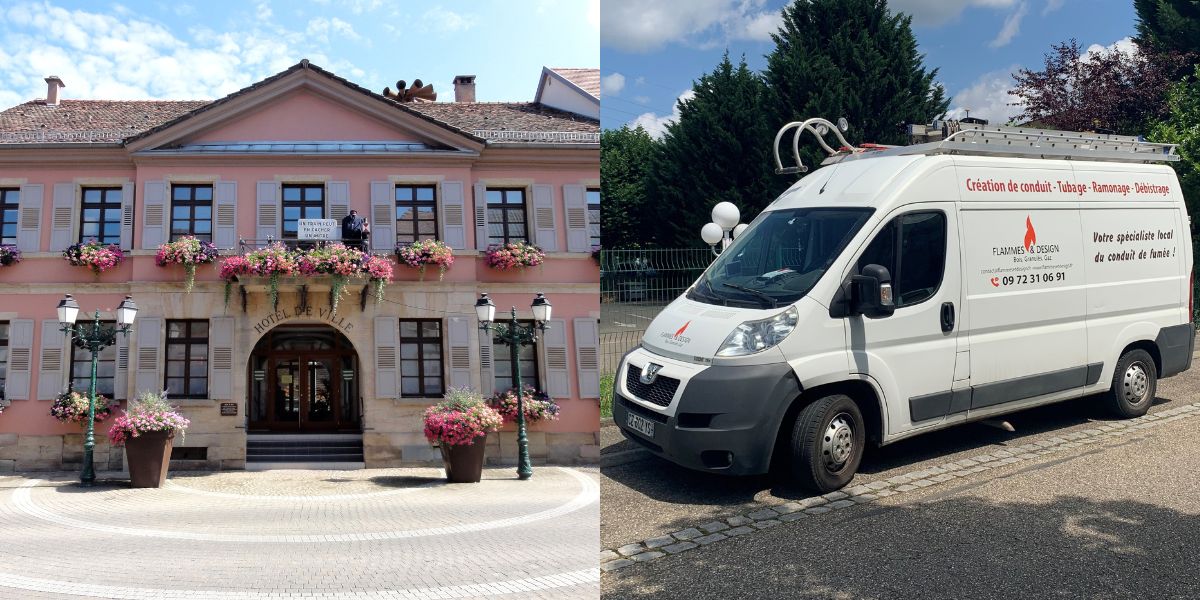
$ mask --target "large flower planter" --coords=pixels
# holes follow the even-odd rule
[[[126,455],[132,488],[160,488],[167,476],[174,434],[173,430],[166,431],[147,432],[125,440]]]
[[[447,478],[450,483],[475,483],[480,482],[485,454],[487,436],[479,436],[471,445],[452,445],[443,444],[439,445],[447,474]]]

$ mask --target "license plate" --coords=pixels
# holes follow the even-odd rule
[[[627,425],[632,429],[648,437],[654,438],[655,424],[653,421],[631,412],[627,414]]]

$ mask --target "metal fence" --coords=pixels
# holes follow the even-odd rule
[[[601,374],[614,373],[621,356],[630,349],[637,346],[648,325],[663,308],[686,290],[709,265],[715,257],[709,249],[655,249],[651,250],[620,250],[600,251],[601,279]]]

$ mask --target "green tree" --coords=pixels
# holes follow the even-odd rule
[[[945,112],[949,104],[942,87],[934,82],[938,69],[926,70],[911,28],[911,17],[889,11],[886,0],[796,0],[783,10],[783,23],[779,32],[771,35],[777,47],[769,56],[765,76],[769,89],[772,127],[777,128],[790,121],[821,117],[832,120],[845,116],[851,126],[846,138],[851,143],[872,142],[890,144],[906,144],[905,124],[926,123]],[[803,162],[812,170],[825,156],[814,143],[801,145]]]
[[[602,246],[608,249],[646,247],[652,243],[651,222],[645,218],[647,210],[646,179],[655,145],[654,141],[642,127],[631,128],[624,126],[619,129],[604,130],[601,134],[601,189],[602,199],[601,226]]]
[[[676,247],[703,247],[699,229],[710,219],[711,208],[718,202],[729,201],[738,206],[748,222],[791,182],[774,175],[770,146],[774,132],[765,119],[763,104],[765,89],[762,79],[748,68],[744,58],[735,66],[727,54],[712,72],[703,75],[693,85],[694,97],[679,102],[679,119],[668,126],[656,152],[648,188],[653,207],[649,214],[660,245]]]
[[[1183,54],[1200,55],[1200,3],[1196,0],[1133,0],[1137,16],[1137,36],[1134,40],[1142,50],[1158,54],[1173,52]]]
[[[1197,66],[1189,79],[1174,85],[1168,93],[1167,103],[1169,111],[1169,116],[1153,128],[1149,139],[1160,142],[1178,144],[1177,153],[1181,156],[1181,160],[1172,164],[1179,176],[1182,191],[1190,213],[1195,220],[1200,212],[1200,66]]]

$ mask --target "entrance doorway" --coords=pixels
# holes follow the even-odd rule
[[[266,334],[255,347],[250,359],[249,388],[251,392],[249,430],[254,431],[299,432],[361,432],[360,398],[358,392],[358,357],[349,341],[337,330],[329,326],[299,325],[278,327]]]

